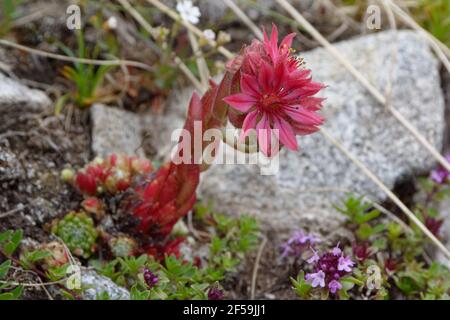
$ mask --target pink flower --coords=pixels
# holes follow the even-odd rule
[[[338,270],[341,271],[350,272],[352,271],[351,267],[355,264],[354,263],[348,256],[346,257],[342,256],[339,258],[338,265]]]
[[[307,247],[311,246],[320,241],[320,239],[313,235],[306,235],[303,231],[299,230],[293,233],[293,235],[287,242],[282,245],[282,252],[281,256],[283,257],[292,256],[299,257]]]
[[[278,133],[281,144],[294,151],[298,150],[296,135],[305,135],[313,133],[319,130],[318,126],[322,124],[324,120],[317,112],[322,106],[323,99],[313,96],[324,88],[323,84],[312,82],[309,70],[303,69],[301,64],[292,53],[291,45],[295,34],[291,34],[285,37],[278,47],[278,28],[273,24],[270,40],[265,32],[263,42],[255,40],[252,45],[244,49],[243,54],[229,64],[229,68],[235,69],[239,66],[240,73],[239,92],[226,97],[224,101],[232,107],[229,117],[234,125],[243,129],[240,138],[242,142],[252,129],[256,129],[259,145],[264,154],[271,155],[273,134]]]
[[[145,268],[143,274],[144,280],[147,285],[150,289],[154,287],[157,284],[158,280],[158,276],[151,271],[149,269]]]
[[[309,281],[315,287],[319,286],[328,290],[329,292],[334,294],[342,288],[342,285],[339,280],[343,277],[352,272],[352,268],[355,263],[349,257],[345,257],[338,244],[332,249],[320,255],[312,249],[314,254],[307,262],[313,265],[313,269],[315,273],[310,273],[305,275],[305,280]]]
[[[340,248],[339,247],[339,242],[332,250],[332,254],[335,256],[340,256],[342,252]]]
[[[335,293],[341,289],[342,289],[342,287],[341,283],[336,280],[332,280],[328,285],[328,287],[331,293]]]
[[[320,271],[316,273],[310,273],[305,275],[305,280],[309,281],[311,284],[313,288],[320,286],[321,288],[325,287],[325,273],[322,271]]]
[[[311,248],[311,249],[313,252],[313,256],[312,256],[306,261],[310,264],[312,264],[318,262],[320,260],[320,256],[318,254],[316,250],[315,252],[315,250]]]
[[[438,184],[443,184],[448,180],[450,179],[450,173],[441,165],[440,164],[437,168],[431,171],[430,178]],[[449,153],[446,157],[447,162],[449,162],[450,164],[450,155]]]

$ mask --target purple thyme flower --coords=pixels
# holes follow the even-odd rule
[[[156,285],[158,281],[158,277],[153,272],[146,268],[145,268],[143,273],[144,279],[147,285],[150,289]]]
[[[325,287],[325,273],[322,271],[320,271],[316,273],[309,273],[305,275],[305,279],[310,282],[313,288],[320,286],[321,288]]]
[[[319,255],[312,247],[313,256],[307,260],[308,263],[313,264],[314,271],[305,275],[305,280],[309,282],[314,287],[318,287],[327,288],[330,293],[334,294],[342,288],[342,285],[340,279],[352,272],[352,268],[355,263],[351,260],[350,256],[345,257],[343,251],[340,249],[338,245],[321,255]]]
[[[307,262],[310,264],[317,263],[315,262],[319,261],[320,257],[317,252],[318,251],[315,251],[312,247],[311,249],[313,252],[313,256],[308,259]]]
[[[311,246],[320,241],[316,236],[312,235],[306,235],[303,231],[299,230],[299,231],[294,232],[293,236],[285,243],[282,246],[282,252],[281,256],[283,257],[292,256],[299,257],[305,249]]]
[[[332,250],[332,254],[335,256],[340,256],[342,252],[340,248],[339,247],[339,242]]]
[[[336,268],[340,271],[351,272],[353,267],[354,263],[350,258],[351,257],[344,257],[343,255],[339,258],[338,263],[338,267]]]
[[[440,184],[442,184],[447,180],[448,176],[448,172],[444,169],[440,167],[431,171],[431,179],[437,183]]]
[[[330,292],[334,294],[335,293],[341,289],[342,289],[342,286],[340,282],[336,280],[332,280],[328,285],[328,287],[330,291]]]
[[[450,173],[441,165],[439,165],[436,169],[432,170],[431,173],[430,178],[434,181],[439,184],[443,184],[444,183],[448,180],[450,180]],[[449,162],[450,164],[450,155],[449,153],[446,157],[447,162]]]
[[[208,291],[208,300],[221,300],[224,298],[224,294],[222,290],[221,290],[216,286],[212,286]]]

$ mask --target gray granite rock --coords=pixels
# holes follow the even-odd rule
[[[81,272],[81,285],[83,289],[83,299],[88,300],[96,300],[98,296],[107,293],[110,300],[130,300],[130,293],[126,289],[115,284],[113,281],[106,277],[100,275],[93,270],[83,268]]]
[[[5,76],[0,73],[0,112],[5,113],[14,112],[18,113],[18,107],[20,111],[27,112],[39,112],[50,106],[51,101],[45,93],[39,90],[31,89],[27,87],[15,80]]]
[[[6,122],[0,123],[0,135],[9,128],[13,128],[15,122],[21,115],[29,113],[37,113],[45,111],[50,105],[51,101],[45,93],[39,90],[30,89],[19,82],[0,73],[0,110]],[[14,153],[4,146],[0,146],[0,182],[11,181],[21,178],[25,173],[24,169]],[[0,52],[0,58],[4,54]]]
[[[228,9],[228,7],[226,3],[222,1],[199,0],[195,2],[198,6],[202,15],[202,19],[211,22],[217,22],[223,19]],[[261,19],[268,10],[275,10],[280,11],[280,7],[275,0],[258,0],[257,5],[251,5],[248,1],[242,0],[232,0],[253,20]],[[289,2],[296,8],[301,11],[310,10],[314,5],[314,0],[290,0]],[[257,26],[259,21],[256,21]]]
[[[16,157],[16,155],[9,150],[4,147],[0,146],[0,182],[9,181],[14,180],[19,178],[23,175],[24,171],[20,163]]]
[[[129,155],[137,155],[142,156],[143,152],[140,147],[142,142],[140,121],[137,115],[127,111],[101,104],[96,104],[91,107],[92,131],[92,149],[95,155],[106,156],[112,153],[123,153]]]
[[[216,165],[203,175],[200,190],[201,197],[212,200],[218,210],[232,214],[248,213],[257,215],[263,222],[263,226],[274,226],[278,228],[293,228],[306,224],[313,229],[334,230],[341,218],[332,207],[348,190],[364,194],[375,200],[385,200],[385,195],[354,165],[346,157],[319,134],[299,138],[300,152],[295,153],[282,150],[279,173],[272,176],[262,176],[258,167],[249,165]],[[327,98],[323,112],[326,119],[326,128],[360,159],[390,188],[398,181],[411,174],[427,171],[435,164],[433,158],[421,146],[344,68],[325,49],[317,49],[303,54],[308,67],[313,70],[314,79],[326,83],[328,87],[321,95]],[[393,106],[413,124],[437,149],[441,149],[444,127],[444,106],[437,61],[430,51],[425,41],[413,32],[401,31],[397,33],[383,32],[335,44],[337,48],[382,92],[386,92],[390,77],[392,82],[392,100]],[[187,90],[177,95],[168,106],[169,117],[165,120],[168,125],[156,134],[163,136],[180,123],[180,108],[186,108],[191,90]],[[393,50],[397,50],[397,60],[393,62],[392,57]]]

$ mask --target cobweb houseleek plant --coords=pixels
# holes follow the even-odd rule
[[[324,120],[317,112],[322,108],[323,99],[315,96],[325,85],[311,81],[311,71],[304,68],[302,62],[294,55],[294,51],[291,47],[295,34],[288,35],[279,44],[277,27],[273,25],[270,37],[264,32],[264,41],[254,40],[251,45],[244,47],[238,56],[229,62],[222,80],[218,83],[211,81],[209,90],[201,97],[194,92],[189,104],[187,117],[184,128],[194,138],[194,121],[202,122],[202,134],[209,129],[224,129],[229,120],[236,128],[242,128],[241,143],[252,129],[256,131],[259,150],[267,156],[274,156],[284,146],[293,151],[298,150],[296,135],[306,135],[316,132]],[[167,236],[177,221],[191,210],[196,200],[195,194],[199,181],[200,172],[205,169],[199,162],[201,155],[195,155],[194,144],[192,140],[187,162],[177,163],[170,161],[134,187],[134,192],[128,200],[128,209],[140,222],[138,231],[148,236]],[[279,149],[273,150],[272,146],[277,138],[275,131],[279,132]],[[178,154],[182,156],[185,151],[180,148]],[[207,142],[202,142],[204,148]]]
[[[244,146],[245,152],[250,153],[252,149],[261,151],[265,156],[272,157],[284,146],[293,151],[298,150],[296,135],[306,135],[316,132],[324,120],[317,112],[322,108],[323,99],[315,96],[325,85],[311,81],[311,71],[305,69],[301,61],[294,55],[294,51],[291,47],[294,34],[287,35],[279,44],[277,28],[274,24],[270,37],[264,32],[264,40],[254,40],[249,46],[245,46],[237,56],[227,64],[226,72],[220,82],[210,81],[208,90],[201,96],[194,91],[189,103],[184,129],[191,137],[188,143],[184,143],[184,133],[180,138],[174,154],[170,161],[155,169],[147,160],[119,155],[112,155],[104,159],[95,159],[77,173],[69,174],[71,183],[86,197],[101,197],[106,194],[111,196],[120,195],[120,204],[121,212],[131,213],[133,234],[138,236],[141,247],[148,254],[162,257],[166,254],[177,253],[181,240],[172,236],[172,230],[177,222],[191,211],[196,201],[196,190],[199,184],[201,172],[209,168],[202,163],[203,154],[196,151],[195,147],[199,142],[205,154],[210,141],[194,141],[194,139],[202,139],[206,131],[211,129],[224,130],[228,123],[243,131],[237,146]],[[96,213],[103,207],[97,201],[90,199],[88,203],[83,202],[85,210]],[[257,139],[256,146],[243,142],[252,129],[256,133]],[[201,132],[196,132],[196,125],[201,122]]]

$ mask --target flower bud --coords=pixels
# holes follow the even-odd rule
[[[225,44],[231,41],[231,35],[223,31],[219,31],[219,33],[217,37],[217,42],[220,46],[221,45]]]
[[[61,171],[61,175],[60,176],[62,181],[66,183],[72,183],[74,179],[75,174],[74,170],[70,169],[71,168],[66,168]]]
[[[61,266],[69,262],[69,258],[65,248],[62,244],[56,241],[53,241],[49,243],[45,243],[40,246],[40,249],[46,251],[50,253],[50,255],[44,258],[43,263],[44,261],[44,267],[47,268],[52,268]]]
[[[95,215],[98,219],[102,217],[104,214],[104,204],[100,199],[93,197],[92,197],[85,199],[81,204],[85,211],[89,213],[95,214]]]

